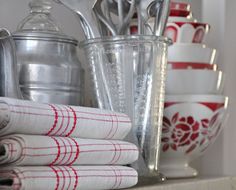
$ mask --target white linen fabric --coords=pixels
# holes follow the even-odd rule
[[[0,165],[4,165],[8,164],[22,166],[56,165],[123,165],[130,164],[138,159],[138,148],[133,144],[127,142],[115,140],[102,140],[86,139],[63,137],[35,136],[31,135],[11,135],[0,138]]]
[[[50,104],[45,104],[29,101],[0,97],[0,136],[4,136],[10,134],[29,134],[34,135],[57,136],[103,139],[123,139],[129,132],[131,128],[131,122],[127,115],[110,111],[93,108],[82,107]]]
[[[2,168],[0,170],[0,189],[3,190],[43,190],[93,190],[99,190],[127,188],[134,186],[137,182],[138,178],[137,172],[131,168],[120,166],[59,166],[52,166],[50,167],[24,167]]]

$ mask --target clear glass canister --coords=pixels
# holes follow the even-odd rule
[[[93,39],[82,42],[81,46],[85,51],[92,82],[94,106],[102,108],[126,113],[132,118],[133,124],[133,130],[131,134],[128,139],[139,146],[141,155],[137,165],[140,176],[153,177],[159,178],[159,153],[163,113],[166,71],[168,46],[170,45],[170,41],[165,38],[153,36],[118,36],[99,39]]]

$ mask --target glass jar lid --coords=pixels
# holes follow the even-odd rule
[[[29,4],[30,9],[30,13],[24,20],[18,24],[17,30],[14,34],[14,38],[16,39],[28,38],[50,40],[57,40],[65,42],[68,42],[76,44],[79,43],[75,39],[64,34],[53,17],[51,15],[51,11],[52,7],[51,0],[32,0]]]

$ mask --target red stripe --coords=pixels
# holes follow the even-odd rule
[[[136,149],[114,149],[116,150],[110,149],[112,150],[89,150],[79,151],[79,153],[85,153],[100,152],[114,152],[114,153],[118,151],[118,150],[123,152],[128,151],[139,151]],[[36,157],[43,156],[41,157],[46,156],[53,156],[58,155],[58,153],[54,154],[53,153],[49,154],[22,154],[22,156],[26,156],[31,157],[38,156]],[[65,154],[65,152],[60,152],[60,156],[61,155]],[[71,153],[76,153],[77,155],[78,151],[76,151]]]
[[[118,118],[115,116],[116,120],[116,129],[115,129],[113,134],[111,138],[112,139],[114,137],[118,130],[119,126]]]
[[[115,161],[114,160],[114,164],[115,164],[120,160],[121,156],[123,150],[122,150],[120,145],[118,143],[117,145],[119,148],[119,155]]]
[[[109,137],[113,130],[114,124],[113,117],[111,115],[111,125],[112,125],[107,135],[104,139],[109,139]]]
[[[52,169],[56,176],[56,185],[55,190],[58,190],[60,181],[60,178],[58,174],[58,171],[56,170],[52,167],[49,167]],[[34,178],[39,178],[41,177],[34,176]],[[30,177],[24,177],[24,179],[25,179]],[[47,176],[48,178],[50,177],[48,176]],[[21,177],[20,179],[22,179]],[[31,177],[32,177],[32,176],[31,175]],[[55,178],[55,177],[54,176],[54,178]]]
[[[14,173],[18,174],[21,174],[31,172],[37,172],[35,173],[40,172],[38,173],[43,172],[51,172],[51,167],[53,166],[47,168],[49,168],[48,170],[44,169],[40,170],[39,169],[31,170],[25,170],[17,172]],[[80,171],[114,171],[111,169],[102,169],[104,168],[98,169],[78,169],[76,170],[74,165],[74,167],[68,166],[68,168],[74,168],[74,170],[79,172]],[[125,167],[127,168],[121,168],[123,169],[116,168],[116,170],[125,171],[123,172],[128,171],[134,171],[133,169],[129,168]],[[9,173],[10,171],[10,174],[12,170],[6,170],[2,169],[0,172],[0,174],[5,173]],[[57,170],[54,168],[55,171],[59,171]]]
[[[73,120],[74,118],[73,122],[73,126],[71,130],[66,136],[67,137],[71,135],[74,131],[76,127],[77,121],[77,116],[73,108],[71,107],[69,107],[73,113],[73,117],[74,115]]]
[[[107,175],[103,174],[105,175],[99,174],[101,175],[97,174],[99,175],[78,175],[78,178],[85,178],[96,177],[94,178],[99,177],[113,178],[117,178],[117,176],[119,177],[121,176],[119,175]],[[59,177],[59,179],[60,179],[59,175],[58,177],[54,176],[56,177],[50,176],[26,176],[24,177],[19,177],[19,179],[41,179],[39,178],[46,179],[54,179]],[[137,177],[137,175],[130,175],[126,174],[124,175],[120,175],[123,177]],[[65,179],[69,178],[69,176],[66,176],[65,175]],[[70,176],[71,177],[77,177],[75,176]],[[58,187],[57,188],[58,190]]]
[[[51,166],[55,164],[59,158],[61,153],[60,146],[60,145],[56,138],[52,137],[51,137],[56,143],[58,148],[57,151],[58,149],[57,155],[55,159],[50,165]]]
[[[68,165],[68,161],[69,163],[71,159],[73,154],[73,146],[70,141],[70,139],[66,138],[65,138],[68,143],[70,147],[70,154],[67,161],[66,160],[65,165]]]
[[[52,134],[49,135],[51,136],[57,136],[57,132],[58,134],[63,127],[64,121],[64,115],[62,109],[59,107],[58,106],[59,111],[60,111],[62,116],[61,117],[61,124],[57,131]]]
[[[37,149],[35,150],[40,149],[44,149],[59,148],[56,146],[52,146],[50,147],[25,147],[22,149],[34,149],[32,150]],[[78,145],[81,147],[82,146],[112,146],[111,143],[106,143],[108,144],[82,144]],[[126,143],[116,143],[119,144],[122,146],[134,146],[134,145]],[[76,147],[76,145],[71,145],[72,147]],[[64,139],[66,139],[70,138],[68,137],[66,138]]]
[[[39,173],[43,172],[48,173],[46,172],[51,172],[51,169],[53,169],[54,173],[58,173],[59,170],[57,170],[51,166],[48,170],[43,169],[41,170],[37,169],[33,170],[28,170],[18,171],[14,172],[18,175],[20,174],[24,176],[25,173]],[[73,171],[77,172],[82,171],[91,172],[89,171],[93,172],[97,172],[101,171],[102,173],[102,171],[106,172],[113,171],[113,169],[77,169],[77,171],[74,167],[68,166],[69,169],[70,167]],[[125,172],[132,172],[135,170],[127,168],[125,169],[121,169],[115,168],[116,171]],[[12,170],[4,170],[0,171],[1,176],[3,175],[7,175],[8,173],[12,173]],[[53,178],[55,178],[54,176]],[[59,178],[59,175],[58,176]]]
[[[67,154],[67,147],[65,143],[63,138],[57,138],[60,139],[62,143],[65,150],[63,158],[56,164],[58,165],[64,165],[63,161],[65,158]],[[62,148],[62,146],[59,147]],[[61,151],[60,154],[62,154]]]
[[[71,165],[78,159],[80,151],[79,148],[79,146],[76,140],[72,138],[70,139],[75,143],[76,147],[76,154],[74,160],[70,163],[67,165]]]
[[[121,185],[122,181],[122,176],[121,172],[117,170],[118,174],[120,178],[120,181],[117,187],[117,189],[119,189]]]
[[[78,185],[78,176],[76,171],[73,167],[69,167],[73,172],[75,175],[75,183],[73,189],[73,190],[77,190],[76,189]]]
[[[66,106],[65,109],[67,111],[68,121],[67,119],[67,124],[65,128],[61,134],[58,135],[61,136],[65,136],[65,134],[69,127],[70,123],[70,119],[69,115],[70,117],[70,112],[67,108]]]
[[[112,159],[109,164],[113,164],[113,162],[116,157],[116,150],[117,152],[115,143],[111,142],[112,146],[113,144],[114,150],[114,155]]]
[[[53,117],[56,115],[45,114],[33,113],[27,112],[17,111],[11,110],[12,113],[20,114],[33,115],[42,116]],[[86,120],[97,121],[108,122],[112,122],[112,120],[104,119],[89,118],[87,117],[77,117],[77,119],[81,119],[82,121],[82,119]],[[131,121],[129,120],[119,120],[120,123],[131,123]],[[73,117],[64,117],[67,118],[75,118]],[[58,116],[58,118],[60,117],[62,116]]]
[[[63,190],[65,186],[66,180],[66,176],[64,174],[65,169],[66,168],[62,167],[64,169],[60,169],[59,165],[57,168],[58,168],[59,172],[61,172],[62,176],[62,177],[59,178],[63,179],[62,182],[63,180],[62,184],[62,188],[61,186],[60,190]],[[71,179],[71,176],[69,175],[68,174],[68,179],[72,180]]]
[[[113,166],[110,166],[110,167],[114,173],[116,178],[115,177],[115,181],[111,189],[115,189],[116,186],[118,181],[116,180],[118,180],[116,171],[111,167]]]
[[[70,170],[69,172],[68,167],[64,167],[64,170],[66,170],[68,174],[70,179],[69,184],[67,187],[67,190],[69,190],[71,186],[71,183],[72,179],[71,181],[72,177],[70,174]]]
[[[58,120],[58,113],[55,107],[51,105],[49,105],[53,110],[55,114],[54,115],[54,123],[52,127],[46,135],[49,136],[52,131],[56,128]]]
[[[50,111],[52,109],[38,107],[23,105],[15,105],[9,104],[9,106],[16,107],[30,108],[35,109],[42,110],[46,110]],[[79,111],[75,111],[76,113],[80,113],[93,115],[102,116],[109,116],[112,114],[99,113],[93,112]],[[113,113],[112,117],[113,116],[117,116],[123,118],[121,117],[128,118],[129,118],[127,115],[123,114],[122,115],[117,113]],[[3,110],[7,110],[9,109],[5,109]],[[62,110],[65,111],[67,110]],[[80,108],[79,106],[78,108]],[[83,109],[82,107],[81,109]]]

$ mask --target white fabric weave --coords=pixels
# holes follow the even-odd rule
[[[3,168],[0,169],[0,189],[3,190],[43,190],[97,190],[128,188],[136,185],[138,176],[136,171],[131,168],[120,166],[78,166],[74,167],[64,166],[54,166],[52,167],[25,167]]]
[[[123,165],[130,164],[138,159],[138,150],[136,146],[130,143],[116,140],[104,140],[84,139],[64,137],[33,136],[29,135],[11,135],[4,137],[0,138],[0,165],[8,164],[21,166],[58,165],[103,165]]]
[[[11,134],[30,134],[35,135],[58,136],[103,139],[123,139],[129,132],[131,128],[131,121],[125,114],[93,108],[82,107],[50,104],[43,104],[30,101],[20,100],[0,97],[0,136]]]

